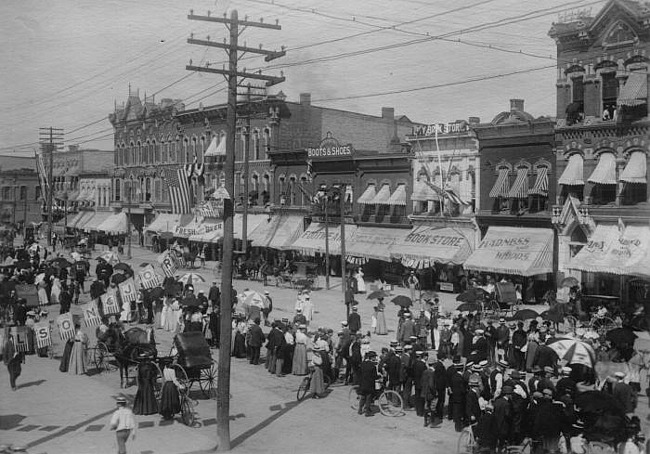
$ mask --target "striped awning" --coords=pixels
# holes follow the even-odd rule
[[[411,196],[411,200],[414,201],[424,202],[431,201],[436,201],[440,200],[439,194],[430,186],[426,183],[422,181],[416,181],[414,186],[414,190]]]
[[[400,184],[393,193],[390,197],[387,204],[393,206],[405,206],[407,197],[406,194],[406,187],[404,184]]]
[[[529,195],[538,194],[536,195],[547,196],[548,194],[549,183],[548,178],[548,167],[537,167],[537,175],[535,183],[532,189],[529,190]]]
[[[640,151],[634,151],[631,155],[627,164],[620,176],[620,181],[628,183],[638,183],[643,184],[647,183],[646,175],[647,159],[645,153]]]
[[[159,233],[167,232],[170,233],[174,232],[176,227],[182,225],[189,223],[193,216],[189,214],[164,213],[160,213],[152,223],[144,229],[148,231]]]
[[[507,198],[509,194],[509,180],[508,182],[509,174],[509,169],[504,168],[499,169],[499,174],[495,183],[489,194],[490,198],[495,198],[502,197]]]
[[[528,169],[524,167],[517,169],[517,176],[515,181],[508,194],[508,197],[511,198],[524,199],[528,197]]]
[[[631,72],[618,97],[618,106],[636,106],[646,104],[648,95],[647,88],[647,73],[643,72]]]
[[[567,166],[558,181],[559,184],[564,185],[573,186],[584,185],[583,174],[583,157],[579,154],[575,153],[570,156],[568,162]]]
[[[97,226],[96,230],[105,232],[111,234],[123,234],[128,232],[128,221],[127,214],[123,212],[113,214]]]
[[[616,159],[614,154],[609,152],[601,154],[597,165],[588,180],[589,182],[597,184],[610,185],[614,185],[617,183],[616,176]]]
[[[464,268],[468,270],[525,276],[531,276],[553,272],[553,253],[554,233],[552,229],[496,226],[490,226],[484,238],[464,264]]]
[[[380,190],[374,198],[371,203],[374,204],[381,204],[385,205],[389,203],[390,197],[390,187],[388,184],[384,184]]]
[[[376,194],[375,183],[370,183],[362,195],[358,198],[357,203],[360,204],[372,204]]]
[[[82,227],[85,232],[95,231],[99,230],[96,228],[112,215],[112,212],[108,211],[99,211],[94,213],[94,216],[87,221]],[[80,223],[77,225],[78,229],[81,225]]]

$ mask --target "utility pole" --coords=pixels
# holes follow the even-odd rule
[[[328,213],[330,196],[329,191],[325,195],[324,200],[325,232],[325,261],[326,275],[325,273],[326,289],[329,290],[330,288],[330,265],[329,254],[329,218]]]
[[[47,199],[48,225],[48,246],[52,246],[53,212],[53,160],[54,150],[63,145],[63,129],[50,127],[48,128],[39,128],[39,140],[42,148],[42,152],[49,151],[49,164],[46,189],[48,190]]]
[[[239,79],[253,79],[266,81],[266,87],[285,81],[285,77],[266,76],[259,73],[250,73],[245,71],[238,71],[238,60],[247,53],[264,55],[267,62],[284,55],[285,51],[278,52],[238,45],[240,30],[252,27],[280,30],[279,24],[267,24],[262,21],[253,23],[247,19],[239,20],[237,10],[233,10],[229,19],[226,14],[222,17],[198,16],[191,11],[187,19],[225,24],[230,33],[229,42],[221,42],[210,41],[209,37],[205,40],[198,40],[191,36],[187,43],[224,49],[228,55],[229,61],[228,69],[209,68],[209,64],[202,67],[187,65],[186,70],[225,75],[228,83],[227,126],[226,156],[224,165],[225,177],[225,188],[230,198],[224,200],[224,226],[222,268],[222,303],[220,307],[220,344],[218,369],[217,420],[218,451],[230,451],[231,447],[229,422],[230,384],[230,370],[231,362],[230,349],[225,347],[231,344],[232,331],[232,300],[233,242],[235,139],[237,115],[237,90]]]
[[[133,179],[131,174],[128,195],[128,199],[127,204],[128,202],[127,226],[127,259],[132,259],[131,250],[131,205],[132,201]]]
[[[341,261],[342,285],[343,301],[345,302],[346,293],[347,287],[346,264],[346,255],[345,232],[345,205],[346,185],[341,183],[339,200],[340,202],[340,220],[341,224],[340,229],[340,233],[341,237],[340,242]],[[350,307],[349,305],[346,305],[346,309]]]

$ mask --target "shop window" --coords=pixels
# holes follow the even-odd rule
[[[116,201],[120,201],[121,199],[121,185],[122,183],[120,179],[116,179],[114,183],[114,200]]]
[[[402,205],[394,205],[393,208],[391,217],[390,221],[395,224],[404,222],[406,218],[406,206]]]
[[[593,188],[591,192],[591,203],[594,205],[605,205],[614,203],[616,199],[616,185],[610,184],[594,184]]]
[[[151,192],[152,191],[151,184],[151,178],[146,178],[145,183],[145,201],[150,203],[152,195]]]
[[[634,205],[638,203],[646,202],[648,200],[647,187],[647,183],[623,183],[622,199],[621,202],[624,205]]]
[[[380,223],[384,222],[385,218],[389,216],[389,212],[391,207],[389,205],[381,204],[377,204],[376,209],[375,222]]]
[[[371,218],[375,213],[375,205],[371,204],[363,204],[362,206],[361,221],[364,222],[369,222]]]
[[[20,189],[20,196],[19,200],[21,201],[25,201],[27,198],[27,187],[25,186],[21,186]]]
[[[608,72],[601,75],[602,81],[602,99],[603,109],[602,118],[604,121],[615,120],[617,115],[616,111],[619,85],[615,72]]]

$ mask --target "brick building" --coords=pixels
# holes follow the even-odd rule
[[[43,203],[34,157],[1,156],[0,161],[0,222],[12,224],[21,227],[25,222],[28,226],[32,223],[40,223],[43,219],[41,207]]]
[[[628,0],[610,0],[595,16],[586,11],[574,14],[553,25],[548,35],[557,42],[557,156],[558,194],[553,207],[553,222],[558,232],[559,244],[558,250],[559,270],[578,279],[589,294],[603,297],[590,297],[597,303],[614,301],[633,302],[643,298],[643,287],[634,276],[650,276],[650,259],[648,255],[650,239],[647,173],[649,146],[649,127],[647,91],[650,43],[650,9],[647,3]],[[622,304],[625,310],[633,311],[634,304]]]

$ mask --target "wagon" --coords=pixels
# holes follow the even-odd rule
[[[294,288],[304,287],[302,288],[316,289],[320,288],[319,283],[319,276],[317,271],[318,267],[318,263],[308,262],[293,262],[296,269],[292,276],[292,284]]]
[[[216,399],[217,393],[217,363],[212,357],[209,345],[201,332],[188,332],[177,334],[174,338],[174,343],[171,354],[167,357],[163,358],[159,358],[160,367],[171,364],[175,370],[178,381],[190,392],[193,385],[197,384],[205,397],[211,399]],[[175,358],[177,360],[176,364],[172,364]]]

